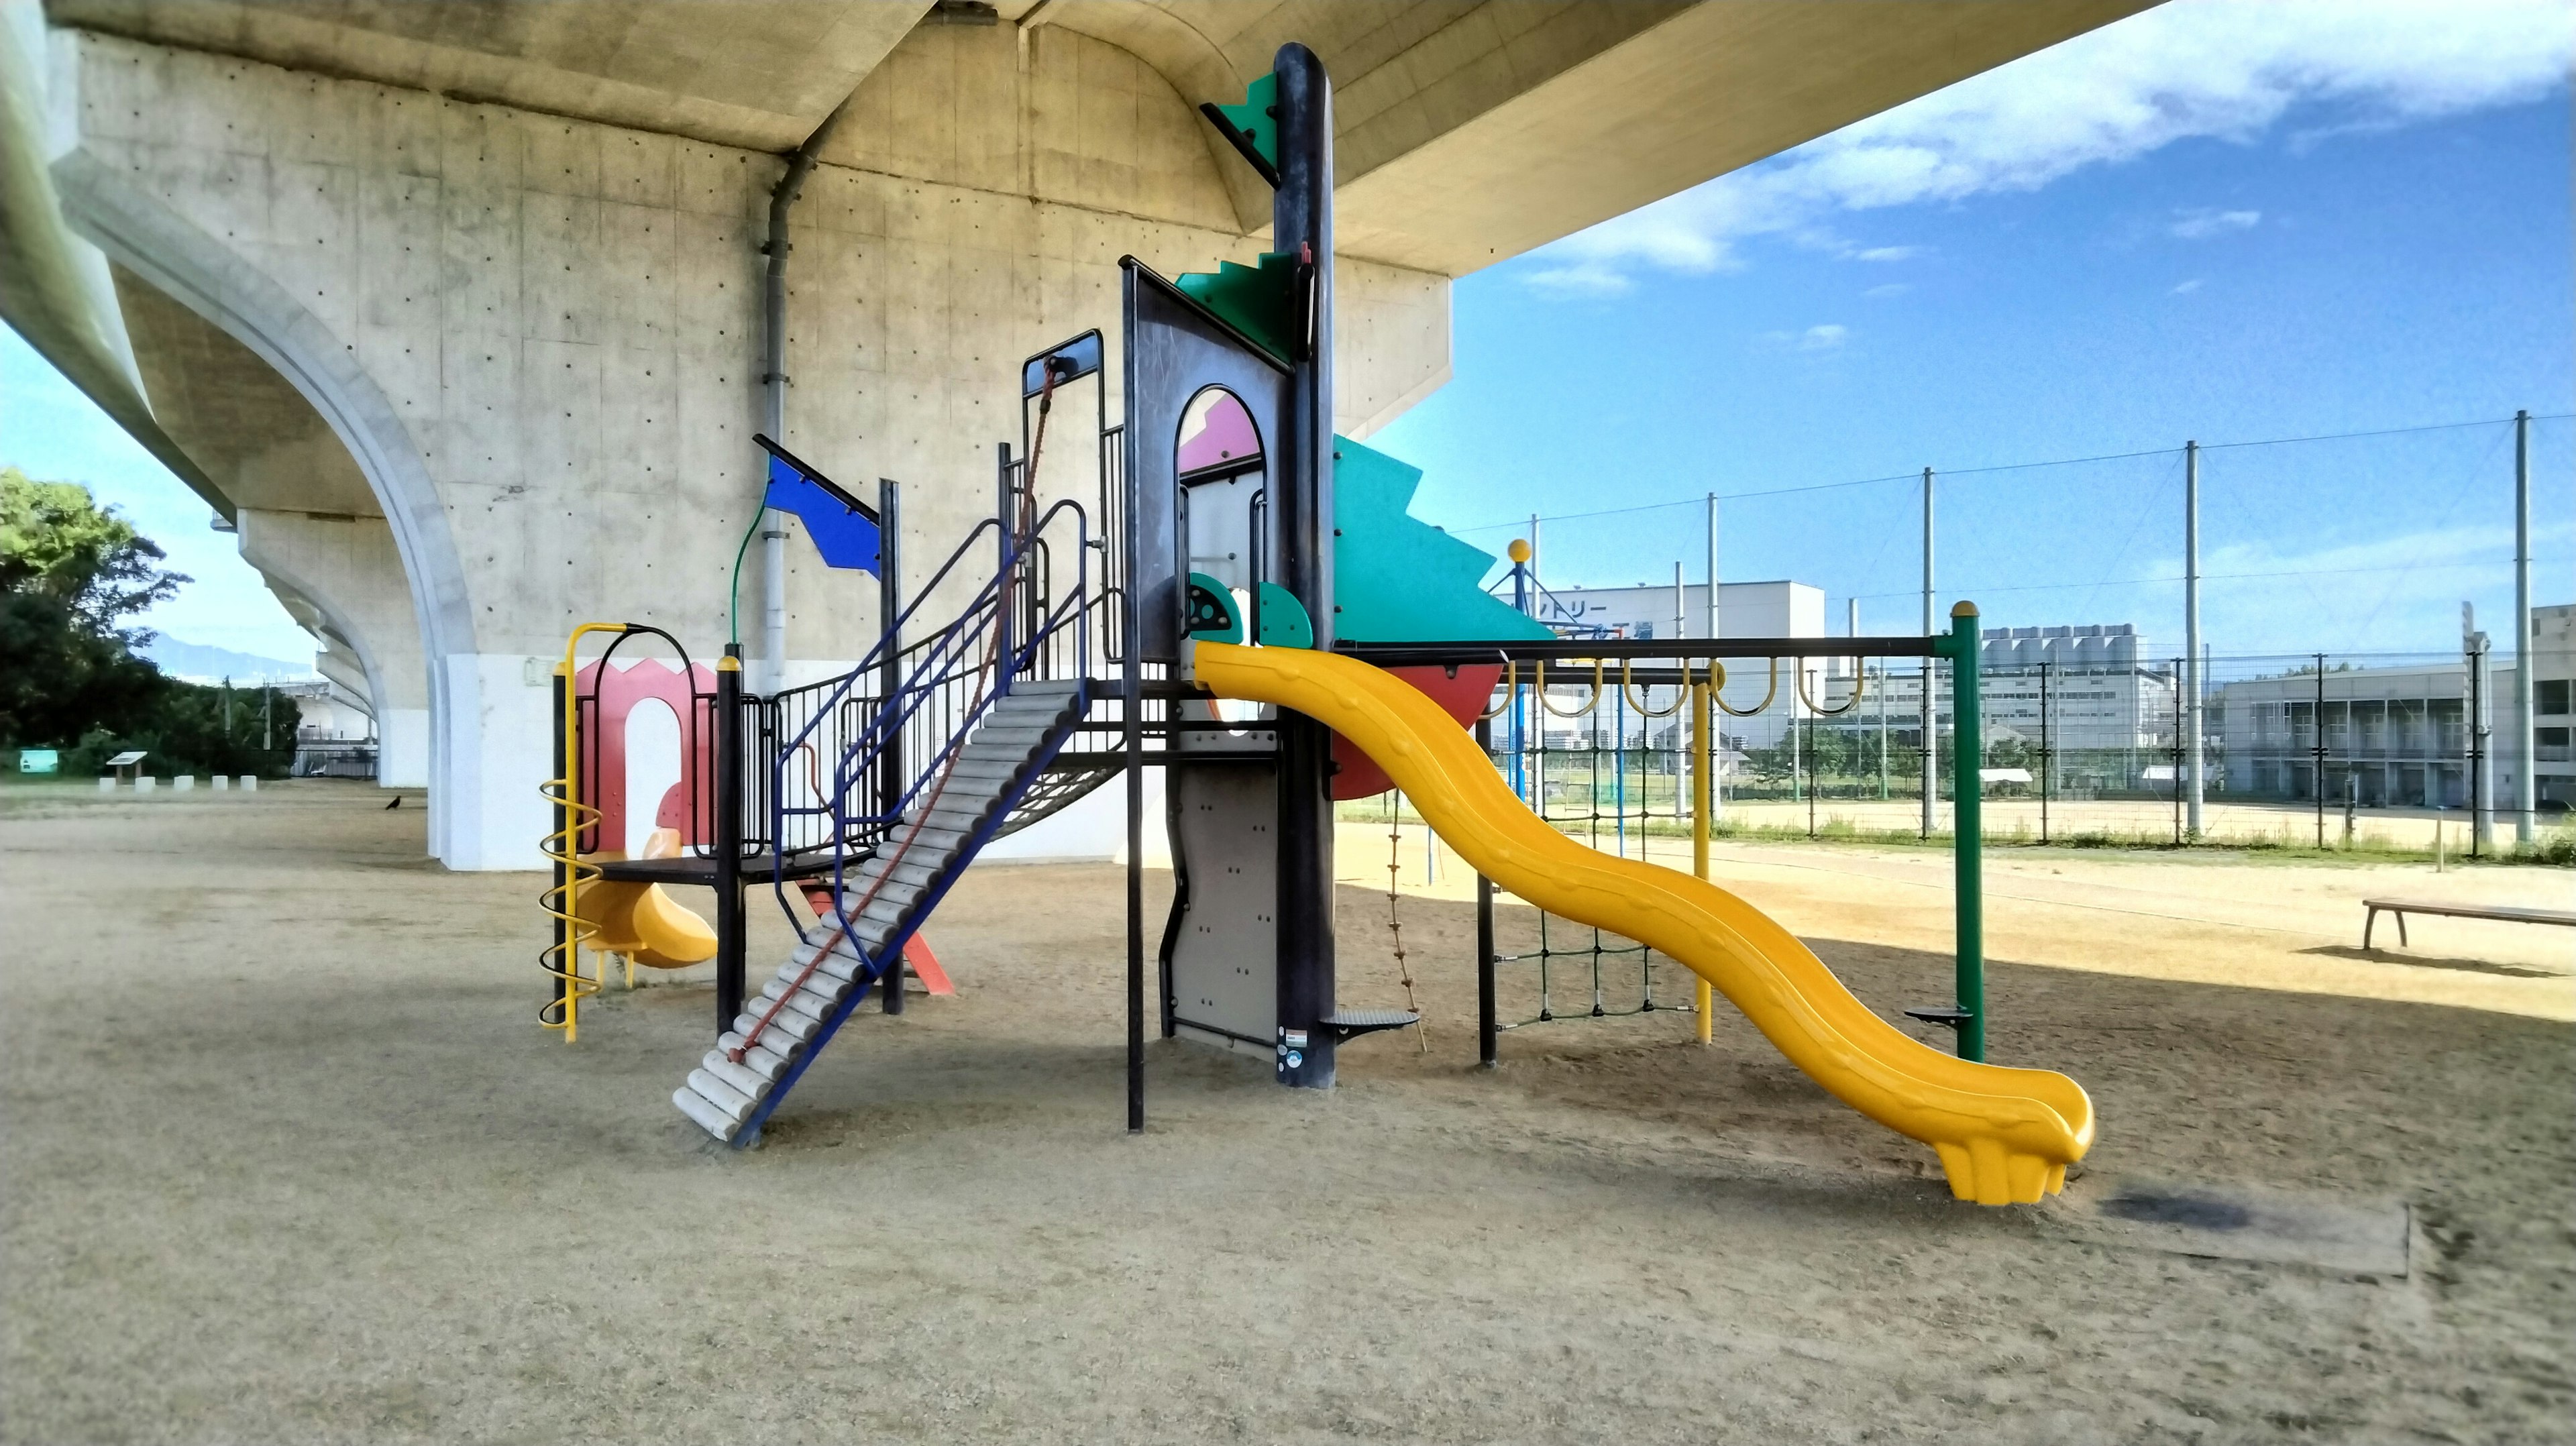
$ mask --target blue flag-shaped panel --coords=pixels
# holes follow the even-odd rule
[[[766,507],[797,515],[828,567],[876,572],[880,569],[881,531],[876,513],[819,476],[774,449],[769,458],[769,478],[764,500]]]

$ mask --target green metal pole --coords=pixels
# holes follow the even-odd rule
[[[1959,1058],[1983,1063],[1986,1056],[1986,1011],[1984,998],[1981,869],[1981,729],[1979,671],[1979,613],[1974,603],[1963,600],[1954,605],[1947,652],[1953,665],[1954,757],[1953,776],[1957,1007],[1967,1016],[1959,1025]]]

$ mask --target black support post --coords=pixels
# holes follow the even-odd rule
[[[881,707],[892,708],[902,677],[897,619],[901,616],[900,555],[900,485],[891,479],[879,478],[879,601],[882,635],[879,690]],[[889,729],[879,761],[879,814],[888,820],[889,831],[909,778],[904,768],[901,728]],[[880,1008],[885,1014],[898,1015],[904,1011],[906,963],[900,950],[884,965],[880,981]]]
[[[1144,1128],[1144,945],[1142,848],[1144,805],[1140,612],[1135,587],[1141,561],[1137,531],[1136,467],[1123,467],[1120,476],[1122,525],[1116,539],[1122,585],[1117,589],[1122,745],[1126,812],[1126,1098],[1128,1131],[1139,1134]],[[1167,982],[1163,992],[1167,1036],[1170,993]],[[1180,875],[1177,857],[1174,872],[1176,887]]]
[[[553,870],[553,894],[556,912],[554,957],[556,965],[551,991],[555,1022],[562,1022],[567,1007],[568,977],[577,967],[576,941],[571,899],[572,861],[579,852],[579,841],[570,800],[572,783],[565,726],[567,692],[574,684],[565,664],[558,664],[552,679],[550,719],[553,773],[562,791],[555,796],[554,815],[558,847]]]
[[[1496,995],[1496,961],[1494,937],[1494,884],[1480,872],[1477,877],[1476,900],[1476,935],[1480,1065],[1490,1068],[1497,1064],[1498,1013]],[[1491,719],[1479,718],[1475,730],[1480,750],[1491,756]]]
[[[717,914],[716,1031],[719,1036],[731,1029],[742,1008],[746,974],[746,926],[742,880],[744,845],[744,736],[742,709],[740,644],[729,643],[717,664],[716,730],[716,855],[714,861],[714,889]]]
[[[1274,200],[1274,246],[1292,258],[1290,408],[1269,483],[1275,532],[1274,579],[1305,608],[1319,651],[1334,646],[1332,287],[1333,130],[1330,84],[1321,61],[1305,46],[1291,42],[1276,53],[1279,181]],[[1323,1022],[1335,1009],[1333,842],[1329,729],[1312,719],[1283,710],[1278,720],[1277,1081],[1294,1087],[1329,1088],[1334,1081],[1335,1039]]]

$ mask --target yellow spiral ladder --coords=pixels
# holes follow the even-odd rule
[[[541,909],[558,923],[556,937],[540,952],[541,965],[562,987],[562,995],[540,1007],[538,1017],[542,1028],[561,1031],[567,1044],[577,1041],[579,1001],[600,992],[602,977],[581,973],[580,946],[599,932],[599,925],[579,915],[581,884],[602,874],[600,867],[579,857],[578,836],[601,817],[600,810],[579,798],[581,749],[577,729],[576,651],[581,638],[593,632],[626,633],[626,624],[586,623],[576,627],[568,639],[565,655],[552,672],[561,685],[564,775],[539,784],[539,793],[558,809],[559,826],[542,837],[540,851],[562,869],[562,881],[548,886],[540,895]]]

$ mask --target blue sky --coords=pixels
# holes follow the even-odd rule
[[[2571,229],[2569,59],[2576,51],[2576,5],[2545,3],[2213,3],[2179,0],[1457,283],[1454,381],[1372,440],[1428,471],[1414,511],[1496,551],[1538,510],[1549,577],[1565,583],[1668,582],[1675,559],[1700,576],[1701,494],[1724,493],[1721,572],[1732,579],[1794,577],[1826,589],[1836,626],[1856,595],[1869,631],[1902,631],[1918,618],[1919,468],[1939,468],[1940,605],[1971,595],[1994,625],[2133,621],[2166,647],[2180,637],[2182,445],[2437,426],[2390,436],[2208,451],[2203,464],[2204,611],[2209,642],[2221,653],[2452,648],[2461,598],[2499,619],[2510,598],[2511,412],[2534,411],[2539,601],[2576,601],[2576,385],[2576,229]],[[0,462],[94,484],[199,580],[151,621],[189,640],[297,659],[306,645],[197,502],[9,333],[0,332]],[[2081,465],[1976,472],[2010,464],[2131,454]]]
[[[1701,577],[1701,494],[1775,493],[1721,502],[1721,574],[1736,579],[1792,577],[1826,588],[1837,629],[1854,594],[1870,631],[1904,631],[1919,619],[1919,469],[1937,467],[1940,605],[1972,595],[1993,625],[2136,621],[2164,646],[2179,642],[2180,586],[2181,570],[2182,446],[2576,411],[2576,237],[2570,227],[2569,7],[2168,5],[1457,284],[1454,381],[1372,440],[1429,471],[1414,510],[1495,551],[1542,512],[1542,564],[1564,583],[1669,582],[1675,559]],[[2510,602],[2511,428],[2491,426],[2203,454],[2204,624],[2219,652],[2450,648],[2463,597],[2494,617]],[[2539,600],[2576,601],[2576,422],[2534,424]],[[1970,473],[1964,469],[2162,449],[2170,453],[2076,466]],[[1597,517],[1563,516],[1678,499],[1683,506]]]

